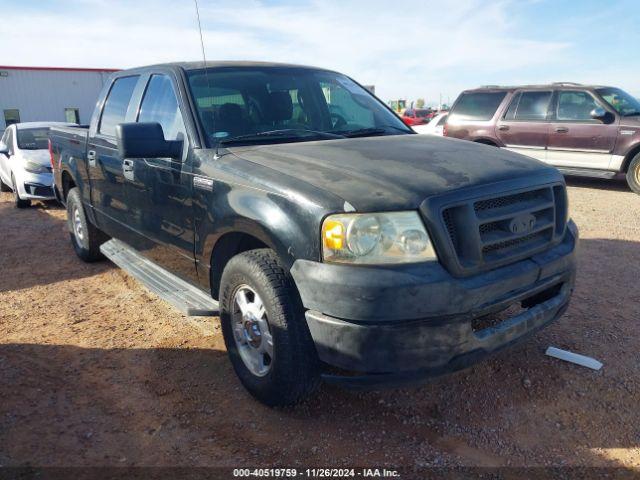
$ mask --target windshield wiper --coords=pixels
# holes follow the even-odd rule
[[[277,130],[267,131],[241,135],[220,140],[218,145],[226,145],[234,143],[257,141],[267,138],[292,138],[290,139],[303,138],[306,136],[317,137],[331,139],[345,138],[344,135],[335,133],[306,129],[281,129]],[[312,135],[295,135],[299,133],[306,133]]]
[[[346,137],[352,138],[365,136],[385,134],[388,133],[388,129],[393,129],[407,134],[411,133],[410,131],[397,127],[389,125],[384,125],[386,126],[376,127],[364,128],[352,130],[340,131],[340,133]]]

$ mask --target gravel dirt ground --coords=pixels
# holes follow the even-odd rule
[[[621,466],[640,469],[640,291],[638,287],[640,264],[640,198],[620,183],[572,179],[569,190],[572,215],[581,229],[578,286],[566,316],[527,342],[478,365],[417,388],[371,392],[354,392],[323,386],[316,397],[292,410],[272,410],[254,401],[239,384],[228,361],[217,319],[190,319],[178,313],[110,263],[84,264],[73,253],[65,228],[65,211],[56,206],[39,204],[27,210],[14,209],[9,193],[0,196],[0,465],[69,466],[152,466],[405,466]],[[605,363],[598,372],[544,356],[549,344],[591,356]]]

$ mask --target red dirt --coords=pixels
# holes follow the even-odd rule
[[[637,287],[640,252],[640,198],[618,184],[594,181],[573,181],[569,191],[572,214],[582,231],[578,284],[571,308],[564,317],[526,343],[471,368],[417,388],[376,392],[352,392],[324,386],[312,400],[292,410],[272,410],[254,401],[239,384],[227,359],[217,319],[189,319],[178,313],[110,263],[84,264],[73,254],[65,228],[65,210],[40,204],[27,210],[14,210],[6,193],[0,199],[0,465],[117,466],[129,465],[216,466],[376,466],[621,465],[640,468],[640,437],[638,403],[640,396],[640,292]],[[543,355],[549,344],[592,356],[605,363],[599,373]]]

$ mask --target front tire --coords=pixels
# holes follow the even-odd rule
[[[100,260],[104,257],[99,249],[100,245],[108,239],[107,236],[91,223],[87,219],[78,188],[74,187],[69,192],[67,198],[67,221],[71,242],[75,251],[79,258],[88,263]]]
[[[14,205],[15,203],[16,208],[22,209],[27,208],[31,206],[31,200],[25,200],[21,199],[19,193],[16,181],[14,176],[12,173],[11,178],[13,189]]]
[[[304,310],[292,278],[280,263],[274,251],[267,249],[260,249],[242,253],[232,258],[227,265],[222,275],[220,291],[220,316],[223,335],[231,363],[243,386],[258,400],[269,406],[286,406],[298,403],[310,395],[319,384],[319,372],[317,354],[304,317]]]
[[[640,194],[640,153],[633,158],[630,164],[626,174],[626,179],[629,186],[632,191],[637,194]]]

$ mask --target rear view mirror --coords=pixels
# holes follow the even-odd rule
[[[116,126],[116,136],[118,151],[121,158],[166,158],[179,159],[182,153],[182,140],[177,140],[167,141],[165,139],[162,127],[159,123],[154,122],[152,123],[123,123]]]
[[[8,157],[9,157],[9,150],[7,146],[5,144],[1,143],[0,144],[0,154],[2,154]]]

